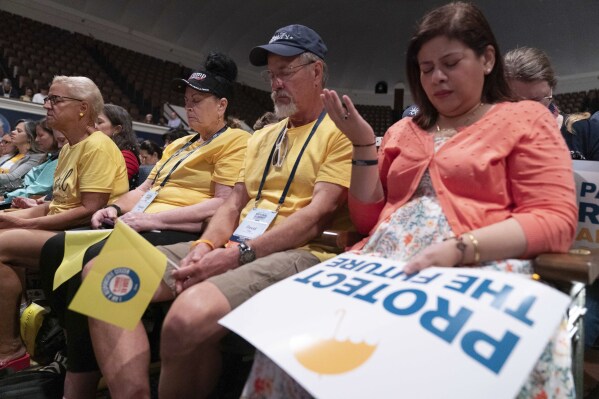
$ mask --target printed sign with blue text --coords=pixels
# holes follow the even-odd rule
[[[561,321],[569,302],[567,296],[526,276],[467,268],[428,268],[418,274],[406,275],[401,262],[349,253],[345,253],[278,283],[258,294],[222,319],[220,323],[243,337],[272,359],[313,395],[318,398],[443,398],[478,399],[483,397],[514,398]]]
[[[573,165],[579,209],[579,216],[575,239],[573,246],[575,248],[584,248],[588,249],[595,248],[599,248],[599,162],[589,161],[574,160]]]

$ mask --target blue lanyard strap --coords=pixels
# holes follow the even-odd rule
[[[218,131],[209,139],[190,151],[183,157],[171,168],[169,172],[160,185],[161,188],[165,186],[171,175],[179,166],[185,160],[198,149],[203,147],[207,145],[216,138],[227,130],[228,127],[226,125]],[[159,176],[160,173],[165,166],[169,162],[175,157],[182,153],[186,149],[190,147],[193,144],[200,138],[200,134],[196,134],[193,138],[167,160],[161,167],[157,172],[152,183],[154,185]]]
[[[309,135],[303,145],[299,153],[278,203],[278,208],[280,208],[284,202],[298,167],[300,161],[307,146],[326,114],[326,110],[323,110],[316,121]],[[285,132],[287,126],[284,126],[274,143],[267,161],[255,201],[256,204],[260,200],[263,187],[272,162],[277,142]]]

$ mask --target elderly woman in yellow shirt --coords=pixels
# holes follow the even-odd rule
[[[92,215],[98,210],[128,190],[127,173],[122,155],[112,140],[94,128],[95,122],[103,107],[103,99],[98,87],[87,77],[56,76],[53,81],[49,93],[44,102],[49,126],[62,132],[69,142],[62,148],[56,169],[52,202],[0,215],[0,368],[22,369],[29,365],[29,357],[19,336],[18,313],[22,292],[24,287],[17,271],[19,267],[38,269],[41,249],[45,242],[59,231],[88,224]],[[19,136],[13,138],[19,147]]]

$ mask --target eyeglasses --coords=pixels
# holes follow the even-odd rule
[[[538,98],[534,98],[533,100],[541,103],[545,105],[546,107],[553,99],[552,92],[551,90],[550,95]]]
[[[55,95],[51,95],[49,96],[48,96],[43,99],[45,105],[46,101],[50,101],[51,105],[53,106],[57,104],[58,103],[63,102],[68,100],[77,101],[84,101],[80,99],[63,96]]]
[[[278,79],[283,82],[288,81],[294,74],[298,72],[300,68],[314,63],[317,61],[311,61],[307,63],[285,68],[277,72],[273,72],[269,70],[262,71],[260,74],[262,78],[266,83],[270,83],[276,79]]]
[[[287,153],[288,147],[287,129],[285,129],[277,138],[275,145],[275,149],[273,153],[272,161],[272,165],[278,168],[282,167],[285,158]]]
[[[551,94],[550,96],[545,96],[538,101],[547,106],[553,100],[553,96]]]

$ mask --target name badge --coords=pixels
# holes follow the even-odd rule
[[[131,211],[132,212],[144,212],[156,197],[158,195],[158,191],[154,190],[149,190],[144,194]]]
[[[230,239],[232,241],[239,243],[255,238],[263,234],[268,228],[277,215],[276,211],[254,208],[248,214],[234,232]]]

